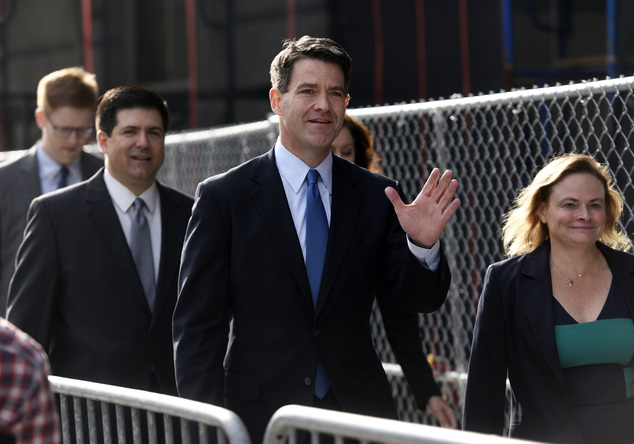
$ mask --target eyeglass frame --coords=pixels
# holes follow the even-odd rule
[[[48,111],[49,110],[44,110],[47,120],[51,125],[53,129],[57,134],[66,139],[74,132],[77,136],[79,138],[87,139],[93,135],[95,131],[94,127],[75,127],[59,126],[54,123]]]

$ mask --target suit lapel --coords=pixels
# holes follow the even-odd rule
[[[275,161],[273,149],[260,158],[252,176],[254,187],[251,192],[252,202],[261,216],[266,227],[292,275],[301,289],[307,304],[312,308],[312,299],[301,248],[280,177]]]
[[[39,170],[36,152],[36,147],[34,146],[29,151],[28,155],[23,158],[20,173],[21,188],[24,192],[25,199],[30,203],[30,201],[41,194],[41,185],[39,175]]]
[[[551,277],[549,265],[550,244],[547,241],[527,256],[521,271],[520,284],[520,299],[530,327],[540,350],[543,354],[545,360],[562,385],[564,384],[563,375],[559,362],[559,358],[556,346],[554,326],[553,327],[554,314]]]
[[[161,184],[157,182],[161,203],[161,249],[156,298],[153,313],[157,314],[161,312],[162,308],[169,296],[169,292],[173,290],[171,284],[175,278],[173,274],[178,272],[182,246],[183,242],[183,238],[178,236],[177,233],[182,233],[183,229],[179,226],[179,222],[187,217],[187,215],[182,215],[183,210],[177,201],[172,198],[169,193]],[[158,316],[154,316],[153,323],[158,319]]]
[[[325,264],[320,289],[317,307],[317,313],[324,304],[327,297],[330,293],[337,273],[342,267],[342,262],[345,256],[356,228],[359,215],[361,198],[356,181],[353,176],[345,172],[345,162],[333,155],[333,173],[331,219]]]
[[[87,216],[94,226],[97,234],[100,238],[106,251],[107,251],[116,267],[119,269],[127,287],[138,297],[143,306],[149,309],[142,285],[137,273],[135,265],[118,217],[105,184],[102,170],[98,175],[88,181],[88,186],[86,198],[86,206]]]
[[[615,251],[600,243],[597,243],[597,245],[606,259],[609,267],[613,274],[613,278],[618,286],[621,293],[623,295],[629,311],[630,316],[634,317],[634,298],[631,294],[631,289],[634,288],[634,261],[632,255],[627,255],[617,254]]]

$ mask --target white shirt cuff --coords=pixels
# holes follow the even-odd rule
[[[431,249],[420,247],[414,244],[411,240],[410,236],[406,235],[409,248],[412,253],[424,267],[432,271],[436,271],[438,269],[440,261],[440,240],[437,240]]]

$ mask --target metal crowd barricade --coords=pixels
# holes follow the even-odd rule
[[[87,436],[90,443],[103,442],[126,442],[126,432],[132,430],[132,443],[149,443],[164,442],[168,444],[176,442],[185,444],[195,442],[202,444],[212,442],[220,444],[250,444],[249,434],[240,418],[232,411],[209,404],[166,395],[121,387],[53,376],[48,376],[53,392],[60,396],[60,411],[63,443],[77,442],[81,444]],[[115,418],[111,418],[111,406],[114,406]],[[192,436],[191,432],[197,430],[198,436]],[[157,423],[158,417],[162,417],[162,424]],[[180,430],[180,434],[176,437],[175,430]],[[211,435],[216,429],[216,439]],[[163,436],[157,434],[162,428]],[[127,407],[129,414],[123,413]],[[111,430],[114,423],[116,430]],[[142,417],[144,411],[147,417]],[[172,421],[178,421],[178,425]]]
[[[320,443],[320,437],[333,437],[335,443],[343,443],[345,439],[357,440],[362,444],[472,444],[528,444],[529,441],[505,438],[491,435],[447,429],[425,425],[334,411],[294,405],[281,407],[273,416],[267,427],[263,444],[297,444],[297,431],[305,431],[310,433],[310,444]]]

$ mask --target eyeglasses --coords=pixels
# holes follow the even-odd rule
[[[49,113],[45,112],[47,118],[56,134],[63,138],[69,138],[74,131],[78,139],[86,139],[90,137],[94,132],[94,128],[90,127],[75,127],[59,126],[54,123]]]

